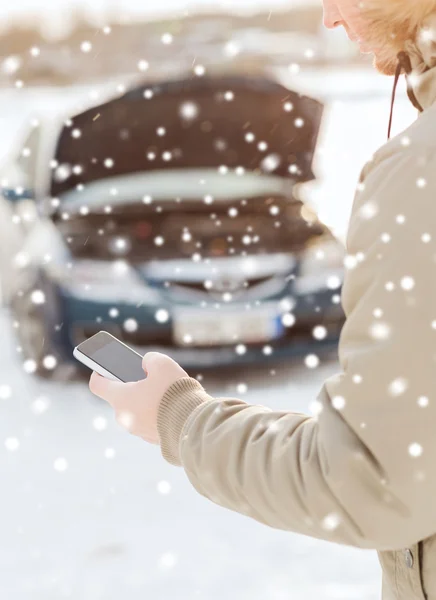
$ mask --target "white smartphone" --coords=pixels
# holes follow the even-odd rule
[[[94,371],[107,378],[115,381],[130,382],[138,381],[147,378],[142,366],[142,361],[143,357],[138,353],[112,335],[105,331],[100,331],[74,348],[73,354],[75,358]]]

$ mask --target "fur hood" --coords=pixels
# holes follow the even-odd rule
[[[436,55],[436,0],[362,0],[360,5],[364,17],[370,21],[371,39],[373,46],[380,49],[380,57],[386,68],[387,72],[394,72],[397,61],[396,57],[399,51],[413,52],[418,47],[421,54],[424,49],[427,54],[431,53]],[[420,36],[423,29],[431,32],[429,36]]]

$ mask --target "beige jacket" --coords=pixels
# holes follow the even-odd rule
[[[326,380],[317,398],[321,409],[317,417],[286,411],[275,411],[231,398],[212,398],[194,378],[180,379],[167,390],[160,407],[158,424],[163,456],[172,464],[182,465],[196,490],[216,503],[273,527],[339,543],[379,551],[383,570],[383,600],[436,600],[436,417],[436,62],[419,43],[408,46],[414,70],[413,84],[416,97],[425,110],[408,130],[387,142],[364,167],[354,202],[347,241],[348,260],[341,301],[347,318],[339,342],[340,373]]]

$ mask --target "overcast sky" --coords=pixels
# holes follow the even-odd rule
[[[47,17],[54,16],[66,11],[72,7],[83,7],[91,14],[102,14],[108,9],[119,9],[137,15],[146,16],[157,12],[162,13],[180,12],[187,9],[191,10],[195,7],[218,9],[246,10],[255,9],[260,7],[273,9],[284,8],[304,4],[321,4],[321,0],[160,0],[156,2],[148,0],[27,0],[20,0],[16,2],[0,2],[0,14],[2,19],[16,18],[31,13],[39,12]]]

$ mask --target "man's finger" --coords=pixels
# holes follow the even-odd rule
[[[92,393],[114,406],[125,396],[126,392],[125,388],[127,384],[121,382],[110,380],[93,371],[89,383],[89,388]]]
[[[166,356],[161,353],[157,352],[150,351],[152,352],[147,352],[143,357],[142,362],[142,366],[146,374],[148,374],[147,369],[147,365],[151,365],[149,364],[155,359],[159,357]]]

